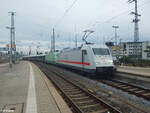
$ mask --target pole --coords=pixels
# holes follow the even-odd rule
[[[103,45],[105,45],[105,35],[103,38]]]
[[[14,20],[14,16],[15,12],[11,12],[11,24],[12,22],[11,27],[13,28],[12,31],[12,42],[14,54],[13,60],[15,64],[16,58],[16,49],[15,36],[15,29]]]
[[[119,26],[112,26],[115,30],[115,43],[116,55],[117,60],[118,60],[118,56],[117,43],[117,39],[118,35],[117,34],[117,28],[118,30]]]
[[[30,56],[32,52],[31,51],[31,46],[29,46],[29,56]]]
[[[52,47],[53,43],[53,36],[51,34],[51,53],[52,51],[53,45]]]
[[[138,43],[137,43],[139,40],[139,27],[138,22],[141,21],[137,18],[142,15],[138,14],[137,1],[138,0],[129,0],[128,2],[130,3],[135,2],[135,12],[131,12],[131,14],[133,14],[135,18],[134,20],[133,18],[134,28],[134,48],[135,58],[138,59],[138,48],[137,50]]]
[[[10,12],[11,14],[11,27],[13,28],[12,31],[13,36],[12,41],[14,42],[12,42],[15,46],[15,33],[14,20],[14,13],[16,12]],[[14,50],[15,52],[15,47]]]
[[[9,60],[10,68],[12,68],[12,62],[13,58],[12,51],[12,46],[14,42],[13,37],[14,39],[14,28],[15,30],[14,25],[14,13],[16,12],[9,12],[7,13],[11,13],[11,27],[7,27],[5,28],[10,29],[10,48],[9,46],[10,50],[10,59]]]
[[[138,20],[139,22],[138,17],[137,4],[137,0],[135,0],[135,20],[134,21],[135,25],[134,28],[135,26],[134,31],[134,42],[136,43],[135,46],[135,50],[137,61],[138,59],[138,43],[137,43],[139,40],[139,33]]]
[[[11,34],[10,38],[11,36],[10,49],[10,59],[11,61],[10,62],[12,63],[14,59],[14,63],[16,59],[15,53],[16,49],[15,40],[15,33],[14,20],[14,16],[15,12],[7,12],[11,14],[11,27],[9,28],[11,32],[10,34]],[[12,50],[13,52],[14,50],[14,58],[13,55]],[[12,49],[12,47],[13,47],[13,48]]]
[[[10,58],[9,62],[10,64],[10,68],[12,68],[12,28],[10,28]]]
[[[75,48],[77,48],[77,36],[76,25],[75,26]]]
[[[51,39],[51,52],[55,52],[55,31],[53,27],[53,31]]]
[[[137,42],[139,41],[139,30],[138,23],[139,21],[138,16],[141,16],[139,15],[138,15],[137,4],[137,0],[135,0],[135,12],[134,16],[135,14],[135,19],[132,21],[135,23],[134,30],[134,41]]]
[[[77,34],[75,34],[75,48],[77,48]]]
[[[117,27],[115,27],[115,46],[117,49]]]
[[[52,52],[55,52],[55,29],[53,27],[53,31],[52,42]]]
[[[120,45],[119,55],[122,56],[121,48],[122,46],[122,39],[120,37],[120,43],[119,47]]]

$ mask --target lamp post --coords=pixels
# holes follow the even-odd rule
[[[113,26],[111,27],[115,29],[115,46],[117,46],[117,29],[120,27],[118,26]]]
[[[115,25],[111,27],[115,29],[115,43],[116,55],[117,60],[118,60],[118,56],[117,45],[117,36],[118,38],[117,33],[117,29],[120,27]]]
[[[10,68],[12,68],[12,33],[13,27],[5,27],[10,30],[10,59],[9,60]]]

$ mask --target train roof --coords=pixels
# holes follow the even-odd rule
[[[87,44],[83,45],[83,47],[87,47],[96,48],[109,48],[105,45],[93,44]]]
[[[79,49],[88,47],[95,48],[109,48],[105,45],[101,45],[97,44],[90,43],[92,44],[84,44],[79,47],[75,48],[68,48],[70,47],[62,49],[61,52],[64,52],[76,50],[81,50]]]
[[[44,57],[46,55],[44,54],[40,55],[35,55],[23,56],[24,58],[31,57]]]

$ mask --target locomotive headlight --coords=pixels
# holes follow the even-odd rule
[[[100,64],[98,63],[100,62],[96,62],[96,65]]]
[[[109,65],[110,64],[113,64],[113,60],[108,60]]]

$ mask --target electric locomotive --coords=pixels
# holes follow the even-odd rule
[[[90,44],[84,44],[80,47],[76,48],[69,49],[71,48],[66,48],[59,52],[58,55],[56,62],[56,64],[60,65],[65,67],[74,69],[89,73],[93,76],[93,75],[98,76],[111,76],[115,70],[115,67],[113,63],[113,59],[109,49],[106,45],[102,45]]]

